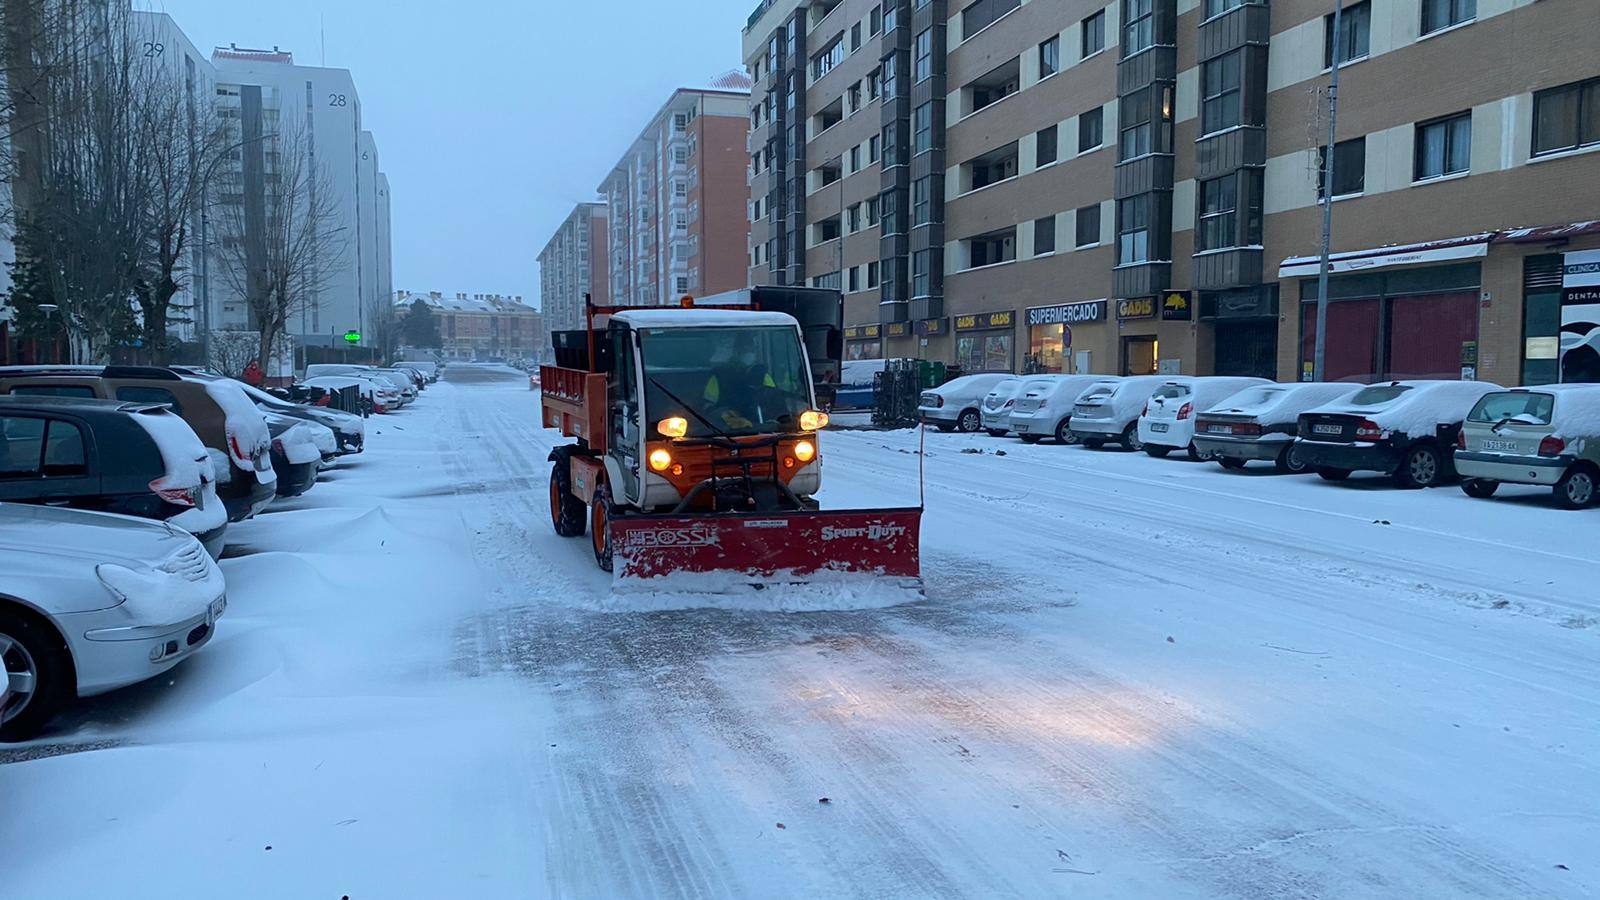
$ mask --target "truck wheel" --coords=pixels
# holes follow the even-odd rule
[[[1484,479],[1466,479],[1461,484],[1461,489],[1467,496],[1479,499],[1486,499],[1492,497],[1497,491],[1500,483]]]
[[[964,433],[972,433],[978,431],[981,426],[981,417],[978,411],[974,409],[963,410],[958,419],[957,426],[960,431]]]
[[[1308,467],[1300,457],[1292,441],[1278,455],[1275,461],[1275,466],[1280,473],[1287,474],[1302,474],[1306,472]]]
[[[1054,434],[1057,442],[1064,445],[1069,445],[1078,443],[1078,436],[1070,430],[1069,424],[1069,420],[1063,419],[1056,427]]]
[[[1567,509],[1580,509],[1591,505],[1595,499],[1596,480],[1594,470],[1582,465],[1578,465],[1570,468],[1553,489],[1554,498],[1558,506]]]
[[[1407,489],[1425,488],[1439,485],[1444,479],[1445,475],[1442,458],[1437,448],[1431,444],[1423,443],[1412,447],[1405,455],[1395,474],[1396,483],[1401,487]]]
[[[555,533],[563,537],[581,536],[584,532],[586,511],[583,505],[571,492],[570,454],[563,448],[556,451],[549,485],[551,519]]]
[[[1315,470],[1318,476],[1325,480],[1332,482],[1340,482],[1346,480],[1350,475],[1353,470],[1330,467],[1317,467]]]
[[[610,501],[608,488],[602,485],[596,492],[590,511],[590,519],[591,541],[597,564],[602,571],[609,572],[613,571],[613,551],[611,530],[609,526],[610,516]]]
[[[22,741],[36,735],[70,699],[73,691],[71,658],[59,635],[45,622],[34,616],[0,606],[0,678],[7,679],[10,689],[0,708],[0,742]]]

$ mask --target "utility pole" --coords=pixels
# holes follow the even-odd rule
[[[1316,328],[1313,368],[1313,380],[1319,382],[1325,379],[1325,368],[1332,218],[1334,187],[1334,168],[1337,114],[1337,98],[1341,67],[1342,33],[1342,0],[1334,0],[1335,7],[1332,20],[1331,69],[1328,104],[1329,108],[1327,140],[1323,154],[1323,196],[1322,225],[1318,282]]]

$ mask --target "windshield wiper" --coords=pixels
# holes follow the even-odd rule
[[[650,382],[683,408],[697,420],[715,432],[724,439],[733,440],[733,436],[722,429],[701,413],[693,406],[689,404],[652,376],[647,376]]]

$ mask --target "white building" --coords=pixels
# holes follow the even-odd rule
[[[340,231],[342,251],[322,278],[322,288],[287,330],[303,344],[336,345],[347,330],[361,330],[378,303],[380,286],[391,282],[389,271],[379,274],[375,194],[378,182],[376,143],[362,128],[360,100],[349,70],[295,65],[292,54],[281,50],[254,50],[231,46],[215,50],[212,59],[217,71],[218,99],[236,110],[245,134],[280,135],[279,144],[304,131],[306,145],[331,195],[335,214],[332,226]],[[248,328],[248,316],[238,295],[213,277],[211,305],[221,328]],[[262,166],[270,166],[271,141],[264,139],[243,148],[240,161],[260,156]],[[370,343],[373,336],[363,331],[364,343]]]

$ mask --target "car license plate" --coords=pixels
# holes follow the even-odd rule
[[[211,602],[208,612],[208,618],[212,623],[223,614],[226,608],[227,603],[225,595]]]
[[[1219,424],[1212,424],[1207,426],[1207,432],[1211,434],[1220,434],[1231,435],[1233,431],[1232,426]]]
[[[1029,426],[1024,423],[1017,423],[1013,422],[1012,425],[1013,430],[1018,433],[1027,433],[1029,430]]]
[[[1342,426],[1335,424],[1314,424],[1311,431],[1316,434],[1337,435],[1342,434],[1343,430]]]
[[[1482,443],[1483,450],[1490,451],[1513,451],[1517,449],[1517,442],[1514,440],[1484,440]]]
[[[1159,433],[1167,433],[1169,429],[1169,425],[1166,423],[1151,423],[1150,426],[1152,432]]]

